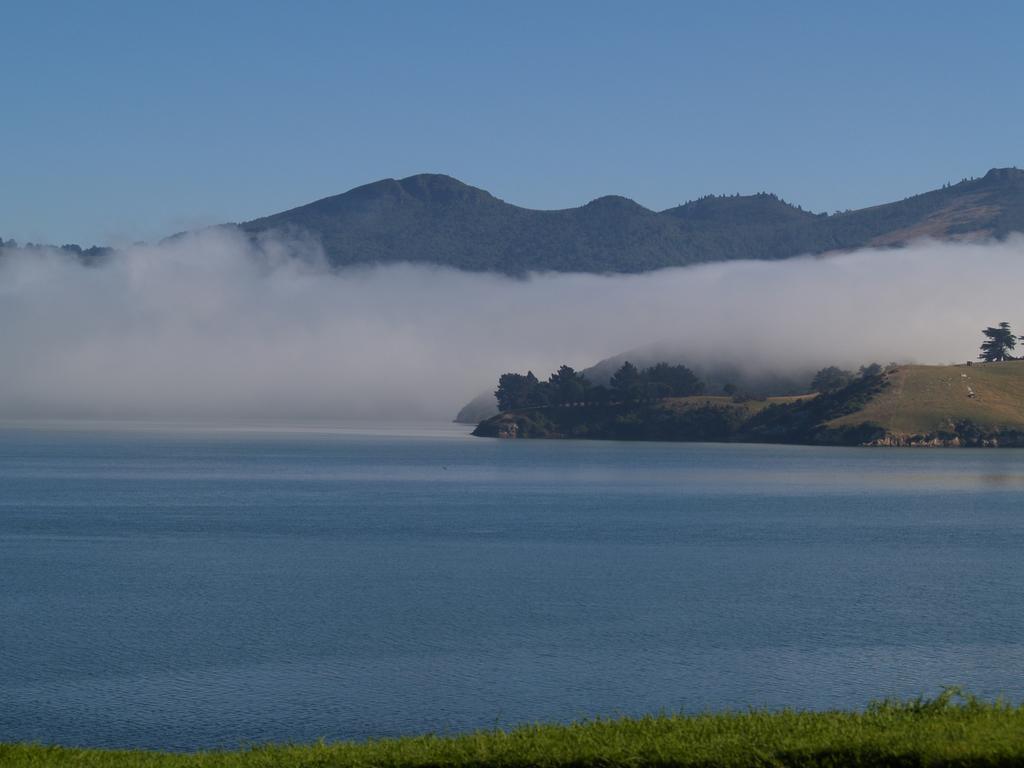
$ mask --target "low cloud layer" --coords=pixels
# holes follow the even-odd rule
[[[716,264],[630,276],[541,275],[525,280],[406,265],[331,272],[310,244],[249,244],[230,232],[211,231],[160,245],[132,248],[99,267],[86,267],[60,253],[8,251],[0,261],[0,418],[172,418],[275,419],[450,418],[467,399],[492,387],[500,371],[531,369],[543,377],[563,361],[580,368],[629,349],[661,341],[688,352],[696,363],[737,362],[756,370],[781,371],[889,360],[943,363],[974,358],[982,327],[1004,320],[1024,322],[1024,237],[988,244],[918,243],[902,250],[867,250],[830,258]]]

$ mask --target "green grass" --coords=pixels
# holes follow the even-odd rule
[[[850,766],[1024,766],[1024,707],[997,702],[982,702],[949,689],[935,700],[875,703],[862,712],[762,712],[664,716],[584,722],[570,725],[539,725],[451,737],[425,736],[362,742],[320,743],[307,746],[265,746],[241,751],[176,754],[136,751],[103,751],[29,745],[0,745],[0,766],[7,768],[46,766],[85,768],[172,768],[225,766],[242,768],[356,766],[429,766],[458,768],[476,766],[589,766],[604,768],[615,766],[771,767]]]
[[[957,422],[968,421],[982,427],[1024,430],[1024,360],[1000,363],[950,366],[901,366],[893,373],[886,374],[889,385],[862,410],[831,422],[830,427],[869,421],[880,425],[892,433],[913,434],[927,434],[951,429]],[[968,386],[976,393],[973,398],[969,396]]]
[[[711,406],[735,408],[752,415],[761,411],[770,405],[779,404],[789,404],[813,397],[813,393],[808,395],[786,396],[771,397],[760,400],[751,399],[738,401],[726,396],[699,395],[684,397],[667,398],[661,401],[661,407],[670,410],[680,411],[684,410]]]

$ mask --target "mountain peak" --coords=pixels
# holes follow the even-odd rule
[[[469,185],[447,174],[435,173],[421,173],[411,175],[401,179],[398,183],[403,186],[419,186],[443,188],[471,188]]]
[[[421,173],[404,178],[396,183],[402,190],[406,194],[421,200],[431,200],[443,202],[450,202],[456,200],[471,200],[494,199],[492,195],[481,189],[474,187],[448,175],[431,173]]]
[[[984,181],[1002,183],[1019,183],[1024,182],[1024,169],[1019,169],[1015,167],[1005,167],[1003,168],[993,168],[988,171],[983,178]]]
[[[401,179],[387,178],[359,186],[347,192],[326,199],[340,198],[350,195],[356,197],[399,196],[406,195],[421,198],[439,195],[464,194],[475,194],[490,195],[484,191],[466,184],[451,176],[433,173],[422,173],[409,176]]]
[[[583,209],[606,211],[640,211],[650,213],[650,211],[631,199],[623,196],[615,195],[606,195],[594,199],[582,206]]]
[[[730,220],[741,218],[749,223],[782,223],[804,219],[814,218],[815,214],[805,211],[782,200],[773,194],[763,192],[751,195],[715,196],[711,195],[691,201],[664,212],[685,221],[700,222]]]
[[[486,192],[445,174],[423,173],[399,179],[383,179],[336,196],[240,225],[243,231],[254,234],[272,230],[305,233],[318,239],[334,266],[411,261],[519,275],[533,271],[642,272],[665,267],[735,259],[780,259],[798,255],[903,243],[925,236],[936,238],[999,237],[1024,229],[1024,170],[997,167],[981,177],[903,200],[830,217],[801,210],[772,194],[708,196],[658,214],[623,196],[602,196],[575,209],[535,210],[508,204]]]

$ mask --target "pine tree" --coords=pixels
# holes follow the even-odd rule
[[[561,365],[557,372],[551,375],[548,382],[551,392],[551,396],[555,402],[561,404],[577,402],[583,400],[589,384],[582,374],[567,365]]]
[[[1016,346],[1017,338],[1011,330],[1008,322],[1001,322],[998,327],[988,327],[981,332],[987,338],[981,345],[979,359],[988,362],[996,362],[1015,359],[1009,354]]]
[[[624,395],[628,396],[637,386],[640,382],[640,375],[638,369],[627,360],[610,379],[610,385],[612,389]]]

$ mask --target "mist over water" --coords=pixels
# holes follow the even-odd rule
[[[1024,236],[982,245],[922,241],[900,250],[864,250],[839,256],[770,262],[729,262],[632,275],[542,274],[524,280],[408,264],[331,271],[315,244],[267,240],[253,245],[229,230],[212,230],[156,245],[134,247],[90,268],[59,252],[6,251],[0,261],[0,418],[229,418],[252,419],[450,418],[466,400],[492,387],[501,371],[531,369],[542,377],[564,362],[581,369],[607,356],[657,342],[685,353],[692,364],[738,363],[752,370],[777,372],[889,360],[944,363],[974,358],[982,326],[1019,319],[1020,287],[1024,281]]]

